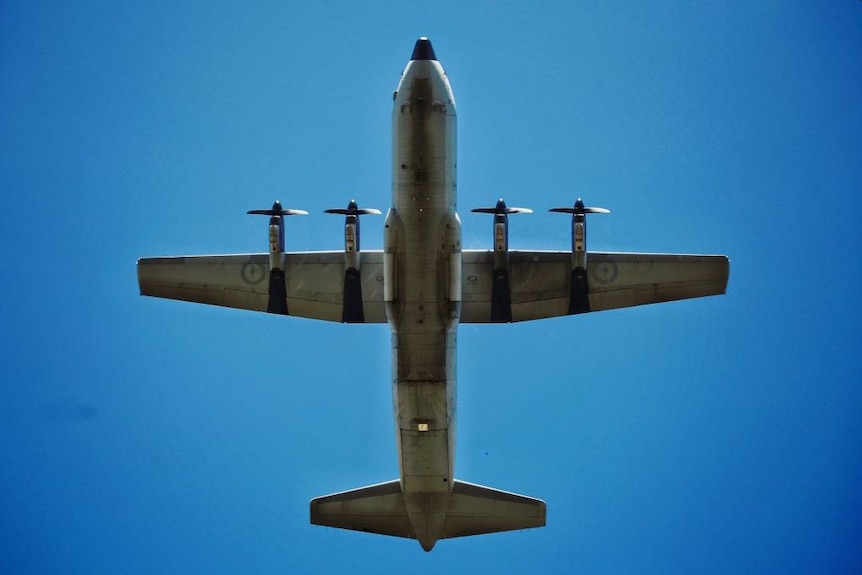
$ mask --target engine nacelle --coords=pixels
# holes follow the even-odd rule
[[[489,213],[494,215],[493,231],[494,261],[494,270],[492,279],[490,322],[507,323],[512,321],[511,304],[511,294],[508,257],[508,214],[532,213],[532,210],[526,208],[508,207],[501,197],[494,208],[478,208],[471,211],[478,213]]]
[[[471,211],[475,213],[488,213],[494,215],[493,228],[493,236],[494,258],[495,270],[508,270],[508,215],[520,213],[533,213],[529,208],[509,207],[501,197],[494,208],[476,208]]]
[[[365,215],[381,215],[380,210],[364,208],[360,210],[355,200],[351,200],[346,209],[341,208],[327,209],[324,213],[345,215],[344,243],[345,259],[345,263],[346,269],[359,269],[360,264],[359,260],[360,248],[360,216]]]
[[[284,247],[284,232],[283,219],[274,217],[270,219],[269,232],[269,245],[270,269],[283,269],[284,265],[283,261],[285,248]]]
[[[578,198],[572,208],[554,208],[548,211],[555,212],[572,214],[572,268],[586,270],[587,266],[587,254],[586,243],[587,239],[586,220],[586,214],[598,213],[607,214],[611,212],[605,208],[591,207],[585,207],[581,198]]]
[[[351,200],[346,209],[338,208],[325,210],[325,213],[345,215],[344,241],[345,263],[343,295],[342,322],[359,323],[364,322],[364,314],[361,287],[360,262],[360,216],[369,214],[380,215],[380,211],[376,209],[359,209],[355,200]]]
[[[266,215],[270,216],[268,232],[270,261],[270,270],[283,269],[283,261],[285,249],[285,245],[284,216],[295,215],[308,215],[308,211],[292,209],[284,209],[281,204],[277,199],[270,210],[251,210],[246,213],[256,215]]]
[[[284,209],[277,199],[270,210],[250,210],[247,214],[270,216],[268,230],[270,271],[269,294],[267,312],[288,315],[286,280],[284,261],[285,245],[284,216],[295,215],[305,215],[309,213],[303,210]]]
[[[550,212],[568,213],[572,214],[572,266],[570,283],[569,314],[583,313],[590,311],[588,275],[587,271],[586,214],[597,213],[611,213],[606,208],[585,207],[583,202],[579,197],[572,208],[552,208]]]

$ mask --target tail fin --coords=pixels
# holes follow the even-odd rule
[[[313,499],[310,506],[312,524],[418,539],[426,551],[430,551],[436,541],[441,539],[545,526],[546,520],[546,504],[540,500],[461,481],[455,481],[451,492],[412,494],[402,493],[400,481],[396,480]],[[432,525],[439,525],[432,533],[427,530]],[[442,522],[434,521],[432,516],[441,517]]]

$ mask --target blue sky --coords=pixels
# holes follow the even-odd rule
[[[4,337],[0,394],[0,572],[13,573],[425,572],[570,573],[845,573],[861,571],[862,445],[859,334],[859,193],[862,188],[862,10],[861,2],[486,2],[390,3],[86,2],[5,2],[0,9],[0,210],[5,278],[0,287]],[[543,529],[440,542],[430,555],[415,542],[310,526],[307,503],[314,496],[396,478],[388,328],[321,323],[138,297],[134,262],[141,256],[266,251],[266,222],[244,214],[275,200],[314,214],[288,221],[288,249],[339,249],[343,222],[320,213],[350,200],[385,210],[389,202],[391,96],[417,36],[429,35],[455,89],[459,115],[459,196],[466,248],[490,247],[491,221],[468,211],[501,198],[537,211],[511,220],[512,248],[567,249],[569,220],[545,211],[580,197],[614,212],[591,220],[589,246],[595,250],[724,253],[732,258],[729,292],[720,297],[510,326],[462,326],[460,338],[458,478],[545,499],[549,524]],[[382,247],[382,218],[363,221],[363,248]]]

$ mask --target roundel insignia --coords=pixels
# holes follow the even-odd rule
[[[241,267],[241,277],[244,282],[249,285],[256,285],[261,283],[266,277],[266,267],[260,263],[248,262]]]
[[[617,278],[618,272],[618,268],[616,263],[610,260],[606,260],[592,260],[592,278],[598,283],[607,285],[613,282]]]

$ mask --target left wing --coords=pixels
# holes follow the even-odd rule
[[[357,320],[345,317],[361,317],[364,323],[386,323],[383,299],[383,273],[382,252],[367,251],[361,252],[359,271],[345,269],[345,251],[289,252],[285,254],[284,272],[288,315],[337,322]],[[258,311],[267,311],[269,300],[269,254],[226,255],[155,258],[141,258],[137,265],[140,293],[144,295]],[[345,316],[345,304],[360,308],[352,310],[353,316]]]
[[[508,289],[500,288],[494,269],[494,252],[465,250],[462,255],[463,267],[463,297],[461,323],[482,323],[496,321],[524,321],[714,295],[725,293],[729,276],[729,260],[725,255],[694,255],[590,252],[585,276],[578,279],[573,271],[572,252],[530,251],[509,251]],[[503,297],[496,296],[495,292],[508,294]],[[494,309],[504,305],[505,310]]]

